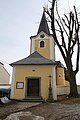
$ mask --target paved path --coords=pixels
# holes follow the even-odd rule
[[[36,115],[41,116],[44,118],[46,119],[44,120],[80,120],[80,104],[70,104],[72,105],[69,104],[55,103],[51,104],[42,104],[36,107],[34,107],[30,109],[27,110],[29,111]]]
[[[66,101],[61,102],[57,102],[50,104],[52,103],[43,103],[39,105],[36,104],[40,104],[38,103],[31,103],[22,102],[20,104],[20,102],[14,105],[15,104],[13,104],[9,106],[10,105],[0,108],[0,109],[0,113],[2,110],[1,109],[5,109],[3,111],[4,111],[3,115],[5,116],[5,111],[6,113],[7,118],[5,120],[14,120],[14,116],[15,118],[15,120],[80,120],[80,98],[75,100],[73,101],[74,100],[70,100],[70,101],[66,103]],[[32,104],[32,106],[34,105],[33,104],[36,105],[38,106],[31,107],[30,108],[27,108],[29,104],[31,106],[31,104]],[[12,111],[13,114],[9,116],[9,114],[10,114],[12,113],[8,110],[13,110]],[[18,113],[13,113],[16,112]],[[7,108],[8,106],[8,109]],[[9,118],[10,116],[10,119]]]
[[[42,103],[34,103],[28,102],[30,103],[26,102],[20,102],[14,101],[11,103],[0,105],[0,119],[3,119],[7,116],[11,114],[16,112],[20,112],[30,107],[36,106]]]

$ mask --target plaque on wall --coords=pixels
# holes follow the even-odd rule
[[[18,89],[23,89],[24,87],[24,83],[22,82],[17,82],[16,87]]]

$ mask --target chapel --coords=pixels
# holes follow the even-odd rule
[[[53,100],[57,100],[57,86],[68,86],[69,84],[65,79],[65,77],[64,66],[62,65],[60,61],[56,61],[55,56],[55,42],[52,34],[50,34],[50,32],[46,18],[45,12],[43,11],[42,17],[39,26],[38,31],[36,35],[30,37],[31,44],[30,45],[30,55],[25,58],[10,64],[13,68],[12,78],[11,95],[11,99],[22,100],[32,101],[35,100],[43,100],[47,101],[49,97],[49,88],[51,88],[51,98],[52,96]]]

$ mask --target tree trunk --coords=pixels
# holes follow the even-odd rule
[[[76,75],[74,73],[70,73],[70,77],[69,75],[70,81],[69,79],[70,85],[70,92],[69,97],[78,97],[78,92],[76,82]]]

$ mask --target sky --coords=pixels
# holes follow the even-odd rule
[[[33,36],[37,34],[38,29],[42,14],[43,10],[43,7],[48,5],[49,7],[50,5],[50,3],[48,3],[48,0],[0,0],[0,62],[4,63],[5,67],[11,75],[12,73],[12,68],[9,64],[16,61],[26,57],[30,54],[30,36]],[[80,9],[80,0],[65,0],[67,1],[62,0],[58,0],[58,5],[59,11],[62,14],[66,12],[68,12],[68,10],[71,10],[74,4],[75,4],[79,11]],[[80,76],[78,72],[78,79],[77,83],[80,84],[80,80],[79,82]],[[56,56],[57,60],[60,60],[61,58],[61,56]]]

